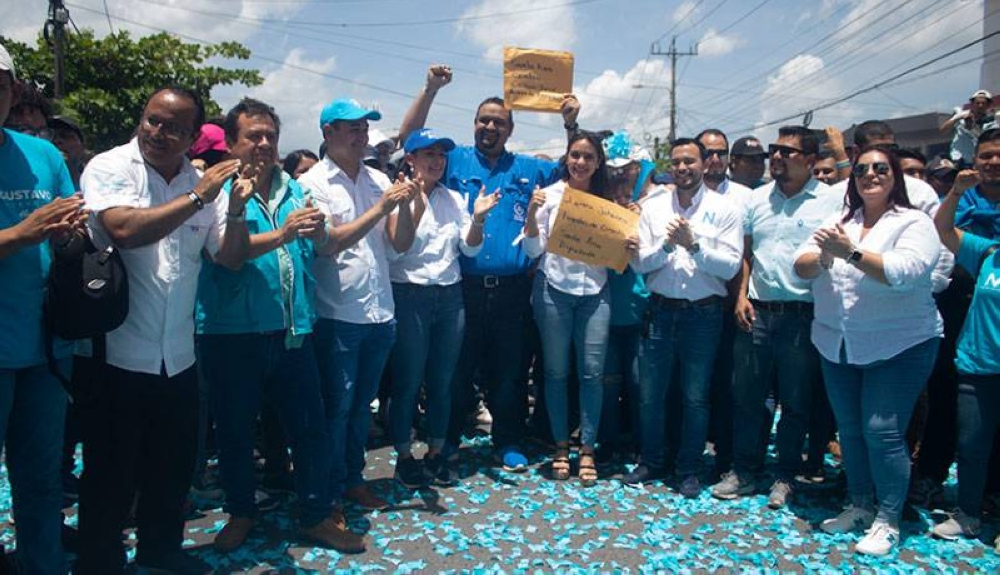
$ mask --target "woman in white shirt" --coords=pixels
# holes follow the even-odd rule
[[[605,153],[599,140],[591,133],[579,132],[570,138],[567,151],[561,162],[559,182],[533,193],[524,227],[524,250],[531,257],[541,257],[533,289],[532,303],[542,342],[545,380],[544,387],[545,399],[556,449],[551,466],[553,479],[566,480],[570,475],[567,378],[569,373],[571,344],[576,353],[580,401],[580,434],[579,475],[582,485],[591,486],[597,481],[594,452],[602,404],[602,380],[610,321],[610,299],[605,269],[546,252],[548,238],[556,219],[564,191],[568,188],[601,196],[609,193]]]
[[[405,487],[415,489],[431,483],[444,486],[456,484],[457,476],[441,453],[445,439],[451,407],[451,383],[462,345],[465,321],[459,254],[474,258],[482,248],[484,219],[499,200],[497,194],[480,193],[470,217],[467,199],[440,183],[447,161],[447,153],[455,147],[454,142],[425,128],[409,134],[404,145],[404,160],[420,192],[410,201],[415,233],[412,238],[397,234],[397,211],[388,217],[386,232],[392,246],[389,269],[395,307],[397,337],[391,357],[392,383],[389,393],[390,437],[398,454],[395,477]],[[411,433],[421,382],[425,386],[428,451],[422,461],[416,460],[411,452]]]
[[[811,338],[820,353],[826,389],[838,423],[850,503],[840,515],[822,522],[821,529],[832,534],[869,528],[855,550],[868,555],[886,555],[899,540],[899,519],[909,484],[910,461],[905,434],[913,408],[934,364],[943,327],[933,300],[931,275],[941,250],[931,218],[910,205],[898,159],[890,152],[873,147],[863,152],[855,163],[847,189],[845,214],[816,232],[797,254],[794,270],[799,277],[812,280],[815,311]]]

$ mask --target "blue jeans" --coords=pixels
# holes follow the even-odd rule
[[[840,441],[851,503],[858,506],[870,507],[874,494],[878,501],[878,517],[896,527],[907,495],[910,471],[910,460],[905,434],[916,401],[927,380],[935,361],[940,339],[933,338],[905,350],[890,358],[863,365],[848,364],[843,356],[838,364],[821,357],[822,370],[827,391],[839,428]]]
[[[640,411],[642,434],[642,460],[648,467],[665,468],[664,446],[666,399],[672,383],[680,384],[682,412],[682,427],[676,467],[679,476],[684,477],[699,473],[708,429],[710,384],[722,326],[722,300],[705,305],[674,308],[662,304],[660,298],[652,298],[650,307],[652,314],[647,337],[642,342],[639,352],[640,380]],[[676,366],[679,381],[672,382]]]
[[[312,337],[308,335],[298,349],[285,349],[285,331],[266,334],[202,335],[199,340],[201,367],[209,389],[210,403],[215,419],[221,483],[226,493],[225,512],[235,517],[256,517],[258,511],[255,500],[256,485],[253,457],[256,424],[264,400],[277,407],[292,448],[301,524],[309,528],[328,517],[331,509],[327,493],[329,474],[326,424],[320,389],[320,380]]]
[[[608,340],[610,317],[610,296],[607,287],[595,295],[577,296],[562,292],[550,285],[543,274],[539,272],[534,279],[533,300],[534,313],[542,342],[545,378],[544,392],[553,438],[557,444],[568,444],[569,438],[567,381],[569,376],[571,347],[576,354],[580,401],[580,434],[582,447],[591,449],[595,446],[601,415],[603,396],[603,372]]]
[[[465,325],[465,317],[461,284],[435,286],[395,283],[393,289],[397,327],[397,337],[391,358],[393,379],[391,388],[389,409],[391,440],[399,454],[411,454],[411,433],[421,382],[426,386],[426,417],[428,444],[433,449],[441,449],[445,441],[451,409],[451,387],[461,348]]]
[[[347,490],[362,485],[364,481],[362,474],[365,463],[365,447],[371,419],[370,405],[377,395],[380,379],[395,338],[396,320],[375,324],[355,324],[338,320],[320,319],[313,328],[323,391],[330,455],[330,485],[328,494],[332,502],[339,502]]]
[[[958,471],[958,507],[971,517],[979,518],[982,501],[986,487],[992,446],[1000,424],[1000,375],[979,375],[959,374],[958,387],[958,447],[957,451]]]
[[[734,345],[735,378],[733,395],[734,399],[734,469],[739,476],[748,478],[760,470],[760,455],[765,451],[768,434],[762,436],[759,431],[768,421],[765,406],[772,383],[776,381],[781,414],[777,430],[776,445],[778,453],[777,479],[791,482],[802,466],[802,447],[809,425],[813,389],[820,378],[819,355],[809,338],[813,314],[812,305],[789,304],[789,309],[765,309],[762,304],[755,307],[756,318],[750,333],[739,330]]]
[[[466,318],[466,329],[452,390],[452,408],[447,437],[448,448],[457,449],[466,417],[473,406],[474,396],[473,382],[478,381],[485,391],[485,402],[493,418],[491,433],[494,447],[500,450],[518,446],[523,438],[527,409],[526,363],[525,358],[530,317],[529,303],[531,284],[526,273],[509,276],[466,276],[462,281]]]
[[[13,501],[13,514],[17,529],[17,556],[22,572],[36,574],[64,574],[64,560],[60,536],[62,499],[60,472],[64,424],[67,405],[67,394],[45,364],[19,369],[0,369],[0,443],[5,450]],[[68,358],[57,362],[60,372],[67,377],[71,376],[72,360]]]
[[[615,450],[630,449],[638,444],[639,408],[639,379],[638,356],[639,345],[642,340],[642,324],[612,325],[609,330],[609,338],[604,367],[604,391],[601,420],[598,437],[602,448],[609,446]],[[621,437],[623,427],[629,430],[632,436],[632,446],[627,446],[622,443]],[[621,422],[623,413],[629,426],[623,426]]]

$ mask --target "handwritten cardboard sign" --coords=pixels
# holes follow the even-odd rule
[[[574,57],[572,53],[567,52],[508,47],[504,48],[504,99],[508,108],[546,112],[558,112],[564,95],[572,92]]]
[[[630,256],[624,244],[628,237],[637,233],[639,215],[625,208],[586,192],[566,188],[547,243],[547,251],[592,265],[613,268],[621,274],[628,264]]]

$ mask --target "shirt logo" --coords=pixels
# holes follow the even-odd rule
[[[1000,277],[997,277],[996,273],[992,272],[984,279],[983,287],[994,289],[1000,288]]]
[[[513,206],[513,217],[514,221],[521,222],[525,222],[526,218],[526,208],[522,205],[516,202]]]

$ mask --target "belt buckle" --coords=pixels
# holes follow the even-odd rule
[[[499,284],[499,280],[498,276],[492,275],[484,275],[483,278],[483,284],[485,288],[490,289],[497,287]]]

